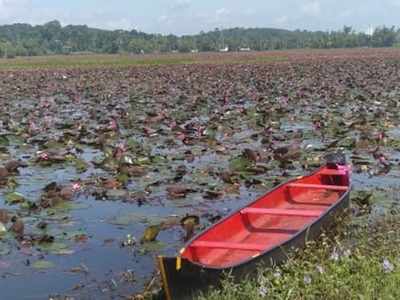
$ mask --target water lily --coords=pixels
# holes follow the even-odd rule
[[[76,192],[81,190],[81,184],[79,183],[74,183],[72,186],[73,191]]]
[[[264,286],[261,286],[259,289],[259,295],[262,297],[266,297],[268,294],[268,288]]]
[[[330,257],[330,259],[334,261],[338,261],[340,257],[339,256],[339,252],[338,254],[336,247],[331,254]]]
[[[303,280],[306,285],[307,283],[307,285],[312,283],[312,279],[309,275],[305,275],[304,278],[304,280]]]
[[[382,266],[385,273],[390,273],[394,271],[394,266],[386,257],[383,261]]]
[[[321,274],[325,273],[325,271],[323,267],[319,265],[316,266],[317,271]]]
[[[343,257],[347,257],[346,258],[351,256],[351,250],[349,249],[347,249],[343,251]]]
[[[282,276],[282,274],[278,271],[277,271],[273,273],[273,276],[276,278],[281,278]]]
[[[44,152],[38,152],[38,155],[39,159],[44,160],[49,160],[49,156],[48,153]]]

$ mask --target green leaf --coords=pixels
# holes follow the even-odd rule
[[[74,166],[78,173],[83,173],[87,171],[89,167],[88,163],[84,160],[75,158],[76,159],[73,159]]]
[[[2,235],[6,233],[7,231],[7,229],[4,224],[0,222],[0,235]]]
[[[162,242],[156,241],[152,242],[146,242],[142,244],[140,249],[139,251],[143,254],[145,254],[149,252],[157,252],[163,250],[166,246],[166,244]]]
[[[121,173],[119,174],[118,174],[116,178],[121,184],[125,185],[127,184],[129,180],[129,176],[127,174]]]
[[[43,251],[46,251],[52,254],[64,254],[65,251],[68,250],[68,246],[66,244],[58,242],[53,242],[55,243],[44,243],[40,244],[39,248]]]
[[[231,171],[236,172],[244,172],[253,166],[253,163],[249,160],[241,155],[242,156],[239,156],[230,160],[229,165]]]
[[[8,140],[7,136],[3,135],[1,136],[0,137],[0,146],[8,146],[10,145],[9,138]]]
[[[6,193],[5,199],[5,203],[8,205],[13,205],[25,202],[25,196],[17,192],[12,192],[7,194]]]
[[[0,256],[4,256],[10,254],[12,250],[11,251],[11,247],[9,243],[2,241],[0,241]],[[3,236],[2,238],[4,238]]]
[[[115,216],[109,220],[109,223],[114,225],[125,226],[138,223],[155,225],[159,224],[163,221],[163,217],[159,215],[145,215],[138,213],[133,212],[131,213],[125,214],[123,215]]]
[[[141,242],[151,242],[155,241],[161,229],[160,225],[152,225],[148,227],[147,227],[144,232],[142,239],[141,237]]]
[[[107,198],[107,199],[112,200],[121,200],[125,199],[128,195],[128,192],[126,190],[120,189],[115,189],[111,190],[107,190],[106,194]]]
[[[43,260],[39,260],[32,264],[32,266],[33,268],[41,270],[46,269],[54,268],[55,266],[53,262]]]

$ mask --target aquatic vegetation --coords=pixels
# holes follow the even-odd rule
[[[62,292],[69,291],[67,296],[91,294],[100,299],[118,295],[129,295],[157,287],[157,276],[153,260],[154,255],[173,253],[197,231],[290,177],[299,176],[322,164],[324,153],[343,150],[353,166],[355,198],[352,212],[355,217],[354,227],[399,210],[398,190],[400,138],[399,119],[400,92],[398,88],[400,52],[396,49],[358,49],[351,50],[274,52],[243,54],[211,54],[196,56],[188,64],[180,64],[185,58],[176,58],[168,63],[115,63],[116,57],[110,58],[114,65],[74,64],[72,57],[62,63],[46,65],[46,61],[31,67],[21,62],[21,68],[2,66],[0,73],[0,272],[9,289],[4,290],[4,298],[19,290],[21,297],[29,295],[29,290],[16,289],[21,279],[28,281],[42,294],[49,294],[48,285]],[[63,272],[76,268],[85,264],[84,272],[73,272],[74,276],[63,279]],[[381,259],[379,266],[388,270],[396,264],[387,257]],[[125,280],[129,270],[133,272],[135,280]],[[271,288],[267,287],[261,293],[269,293]],[[9,275],[11,268],[18,276]],[[335,257],[342,255],[338,248]]]

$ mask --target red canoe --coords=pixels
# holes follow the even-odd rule
[[[211,285],[217,285],[223,273],[230,272],[235,278],[240,279],[254,272],[261,262],[268,266],[284,261],[290,249],[303,247],[306,241],[318,237],[322,230],[332,224],[336,216],[344,211],[349,204],[350,184],[350,166],[337,164],[324,166],[310,175],[292,180],[277,187],[245,207],[238,210],[202,232],[188,242],[176,257],[159,257],[158,261],[166,299],[189,299],[194,292],[207,288]]]

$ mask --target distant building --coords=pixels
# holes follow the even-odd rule
[[[243,47],[238,49],[240,50],[238,51],[243,52],[247,52],[251,51],[251,48],[247,47],[245,47],[247,48]]]
[[[227,47],[219,49],[219,52],[228,52],[229,51],[229,47]]]
[[[197,53],[200,51],[197,49],[193,49],[192,48],[191,53]]]

